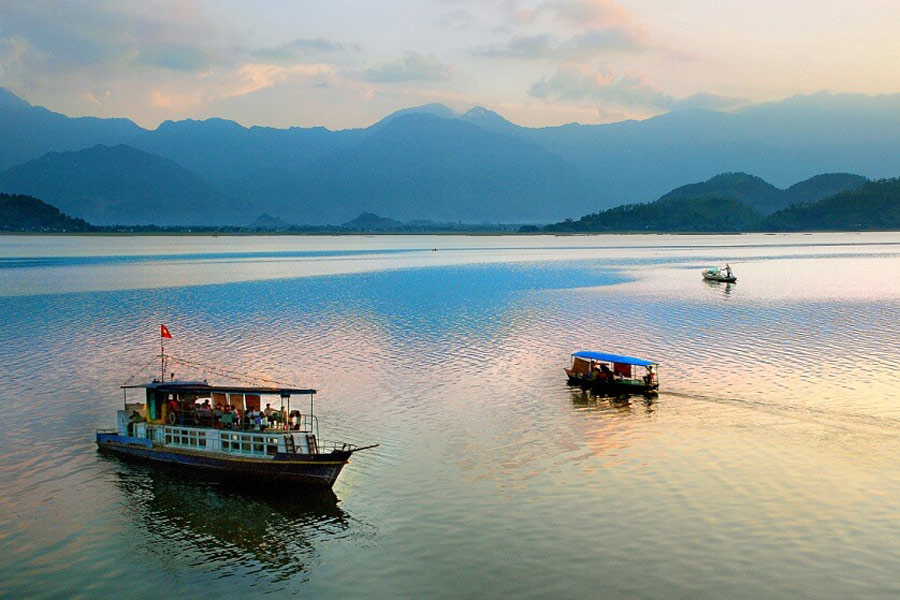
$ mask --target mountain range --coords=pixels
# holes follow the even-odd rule
[[[480,106],[460,115],[439,104],[400,110],[367,128],[332,131],[320,127],[281,129],[243,126],[223,119],[168,121],[151,131],[125,119],[71,118],[31,104],[0,88],[0,192],[35,195],[73,216],[99,224],[248,224],[262,213],[295,224],[343,223],[366,211],[397,220],[536,223],[550,222],[619,205],[649,202],[688,182],[707,180],[719,173],[751,172],[780,188],[822,173],[853,172],[870,179],[900,175],[900,95],[876,96],[813,94],[727,113],[704,110],[677,111],[643,121],[536,128],[521,127]],[[766,215],[793,203],[790,188],[761,196],[756,210]],[[798,188],[797,198],[809,196]]]

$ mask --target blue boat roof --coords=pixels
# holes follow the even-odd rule
[[[148,383],[121,386],[122,389],[130,389],[143,388],[150,389],[165,393],[204,394],[216,392],[223,393],[236,393],[253,394],[308,395],[317,393],[315,389],[280,387],[256,386],[224,386],[212,385],[204,381],[176,381],[162,382],[154,380]]]
[[[572,354],[573,357],[603,361],[623,364],[627,364],[639,366],[645,366],[656,365],[656,362],[633,357],[583,350]]]

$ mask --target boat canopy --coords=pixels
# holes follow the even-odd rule
[[[246,386],[229,386],[211,385],[205,382],[193,381],[174,381],[164,382],[152,381],[154,382],[132,385],[123,385],[122,389],[135,389],[140,388],[149,389],[164,393],[195,394],[223,393],[246,394],[276,394],[281,396],[300,395],[312,395],[316,393],[315,389],[290,388],[284,387]]]
[[[639,366],[645,366],[658,365],[655,362],[633,357],[583,350],[572,354],[573,357],[578,358],[624,364]]]

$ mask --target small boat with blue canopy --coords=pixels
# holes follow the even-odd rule
[[[658,362],[628,356],[584,350],[572,354],[572,367],[565,369],[569,385],[578,385],[598,392],[610,394],[656,394],[658,389]]]

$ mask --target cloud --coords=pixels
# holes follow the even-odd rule
[[[250,56],[266,61],[277,62],[296,62],[314,56],[343,52],[349,47],[335,41],[322,38],[311,39],[299,38],[289,42],[275,47],[254,49],[247,51]],[[352,45],[348,48],[355,51],[360,51],[359,46]]]
[[[662,107],[672,102],[674,98],[656,89],[637,76],[618,77],[610,70],[603,69],[595,70],[578,65],[566,65],[551,76],[533,84],[528,92],[531,96],[547,100],[587,100],[607,102],[621,106]]]
[[[618,76],[610,69],[593,69],[580,65],[566,65],[558,70],[551,77],[546,77],[532,85],[529,91],[531,96],[545,100],[580,101],[590,101],[609,106],[669,111],[691,108],[704,108],[714,110],[735,108],[747,103],[744,99],[726,97],[708,93],[700,93],[680,99],[657,88],[636,74]]]
[[[597,28],[620,27],[630,26],[631,19],[626,10],[622,7],[608,0],[551,0],[539,6],[537,13],[550,13],[561,21],[577,27]]]
[[[678,110],[696,108],[711,110],[730,110],[749,105],[751,101],[745,98],[741,98],[717,95],[711,93],[703,92],[681,99],[675,100],[669,108],[673,110]]]
[[[217,28],[191,3],[172,0],[155,0],[139,3],[123,3],[104,0],[93,2],[54,2],[46,0],[7,0],[0,5],[0,20],[3,24],[2,37],[15,37],[24,49],[20,56],[21,63],[33,71],[45,73],[67,72],[72,69],[99,67],[112,71],[123,71],[136,66],[148,66],[178,71],[200,71],[231,62],[229,47],[234,41],[228,32]]]
[[[321,38],[300,38],[271,48],[251,48],[229,28],[204,12],[209,6],[187,0],[144,0],[139,3],[98,0],[87,2],[56,2],[48,0],[4,0],[0,7],[0,85],[19,90],[35,90],[44,95],[61,95],[76,99],[84,106],[114,109],[121,106],[183,115],[219,100],[250,94],[259,90],[288,83],[301,87],[336,86],[341,77],[337,69],[321,60],[322,56],[358,50],[358,46]]]
[[[408,52],[400,59],[371,68],[363,72],[362,77],[365,81],[378,82],[433,81],[445,81],[452,77],[452,67],[444,64],[433,54],[425,55],[414,52]]]
[[[506,45],[491,45],[478,47],[472,52],[479,56],[510,58],[531,59],[550,58],[554,53],[553,48],[557,40],[551,35],[546,33],[535,35],[520,35],[513,37]]]
[[[456,10],[442,16],[437,22],[439,26],[457,30],[462,30],[474,28],[477,22],[473,13],[465,10]]]
[[[553,35],[545,33],[533,35],[519,35],[514,37],[505,45],[484,46],[474,50],[474,54],[482,56],[519,59],[562,61],[575,61],[588,59],[611,52],[642,52],[650,47],[644,37],[631,30],[614,28],[588,30],[561,41]]]
[[[287,83],[304,85],[310,87],[333,86],[338,80],[338,76],[334,68],[327,64],[283,66],[259,63],[243,65],[239,68],[204,78],[189,87],[171,83],[156,84],[149,92],[149,104],[155,108],[162,108],[175,113],[185,113],[197,107],[203,106],[215,101],[244,96],[268,88]]]

